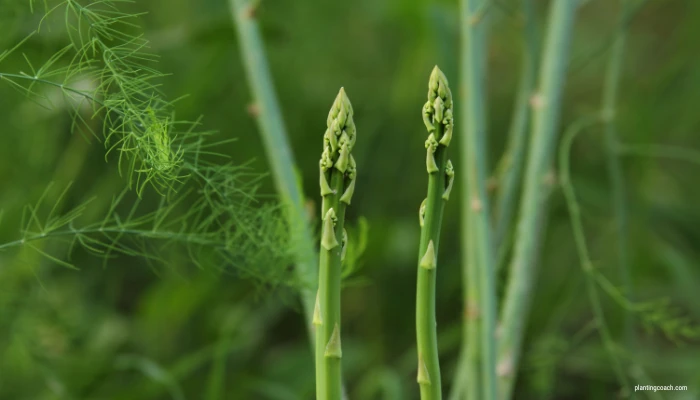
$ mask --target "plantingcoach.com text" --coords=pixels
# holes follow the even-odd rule
[[[635,385],[635,391],[655,391],[653,392],[662,391],[687,391],[689,386],[681,386],[667,385],[663,386],[647,385]]]

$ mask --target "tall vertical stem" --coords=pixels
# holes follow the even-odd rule
[[[497,269],[499,269],[504,261],[508,250],[507,239],[512,227],[513,214],[517,203],[517,193],[520,188],[527,145],[529,114],[530,114],[529,101],[535,89],[539,48],[537,41],[537,30],[533,0],[521,0],[521,5],[524,18],[523,62],[520,83],[510,128],[507,148],[501,165],[494,214],[495,227],[494,232],[494,246],[497,256]]]
[[[254,1],[246,0],[231,0],[232,10],[247,78],[257,109],[256,117],[276,188],[281,198],[287,204],[287,216],[292,234],[298,239],[296,270],[301,289],[301,298],[310,338],[314,338],[311,326],[311,321],[313,314],[315,294],[313,289],[317,280],[316,257],[314,240],[307,219],[303,203],[304,196],[295,174],[296,166],[270,73],[258,27],[254,17]]]
[[[615,226],[617,261],[624,293],[627,297],[631,295],[632,289],[627,250],[627,222],[624,180],[621,164],[616,151],[618,140],[615,122],[617,101],[620,83],[627,29],[624,27],[625,23],[632,11],[632,0],[621,0],[622,8],[619,17],[619,31],[615,37],[608,61],[603,92],[601,113],[604,123],[604,136],[607,168],[609,180],[612,190],[612,196],[611,200]],[[625,336],[629,346],[634,339],[631,312],[625,309],[624,324]]]
[[[490,226],[488,197],[486,191],[487,161],[486,128],[486,103],[487,25],[483,18],[483,12],[488,2],[484,0],[461,0],[462,63],[461,92],[465,97],[460,107],[463,124],[463,134],[460,141],[460,151],[466,166],[466,172],[461,180],[466,193],[463,200],[463,233],[466,226],[466,239],[467,311],[464,315],[474,317],[477,312],[478,327],[471,327],[469,322],[475,318],[466,318],[464,331],[467,336],[467,363],[466,372],[470,374],[472,381],[467,383],[467,394],[474,399],[495,399],[495,338],[496,300],[495,295],[492,235]],[[469,388],[476,384],[478,388]]]
[[[498,395],[501,400],[511,398],[519,363],[523,338],[533,295],[534,277],[541,231],[540,227],[546,208],[546,196],[550,179],[547,176],[551,167],[557,136],[559,117],[575,14],[579,0],[556,0],[551,2],[549,25],[541,64],[539,88],[533,99],[533,122],[525,173],[525,177],[518,219],[513,257],[509,267],[509,275],[499,329],[498,370]]]

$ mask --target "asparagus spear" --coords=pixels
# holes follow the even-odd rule
[[[425,146],[427,150],[426,166],[429,175],[428,194],[420,208],[420,218],[421,232],[417,278],[416,326],[417,332],[418,366],[417,382],[419,383],[422,400],[434,400],[442,398],[440,372],[438,354],[435,309],[435,294],[436,272],[440,230],[444,205],[449,197],[454,179],[454,170],[452,164],[447,158],[447,148],[451,141],[453,126],[452,98],[447,79],[437,65],[432,71],[429,82],[428,100],[423,109],[423,119],[429,133]]]
[[[344,242],[344,218],[346,206],[350,204],[355,187],[356,169],[355,161],[351,154],[356,137],[352,106],[343,88],[341,88],[330,111],[327,121],[327,129],[324,135],[324,145],[320,163],[320,187],[323,200],[322,209],[323,220],[319,266],[319,282],[313,322],[316,327],[316,382],[317,400],[340,400],[342,395],[341,376],[341,331],[340,310],[341,264]]]

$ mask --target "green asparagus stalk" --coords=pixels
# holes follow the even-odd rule
[[[511,398],[519,362],[526,321],[530,309],[539,242],[542,231],[541,226],[546,208],[546,196],[550,179],[547,179],[552,163],[557,135],[557,128],[561,105],[561,101],[568,61],[568,52],[573,31],[575,13],[579,3],[578,0],[559,0],[551,2],[549,26],[540,71],[540,85],[537,93],[533,98],[532,135],[529,146],[513,256],[509,268],[509,276],[503,306],[503,313],[500,321],[498,355],[498,397],[505,400]]]
[[[341,343],[341,266],[344,243],[344,219],[346,206],[350,204],[354,192],[356,175],[356,164],[351,152],[356,139],[356,131],[353,119],[353,109],[345,91],[341,88],[330,111],[327,121],[327,127],[323,140],[324,145],[320,163],[320,189],[323,200],[322,207],[322,229],[319,265],[319,281],[313,321],[316,328],[316,386],[317,400],[340,400],[342,395],[341,374],[341,360],[342,356]]]
[[[451,141],[453,129],[453,102],[447,79],[437,65],[432,71],[429,82],[428,100],[423,109],[423,119],[429,133],[425,146],[427,150],[426,166],[429,177],[427,197],[421,206],[419,212],[421,231],[417,280],[416,326],[417,332],[418,370],[417,376],[422,400],[436,400],[442,398],[440,369],[439,365],[435,308],[436,272],[440,233],[444,206],[449,197],[454,182],[454,169],[447,157],[447,149]]]

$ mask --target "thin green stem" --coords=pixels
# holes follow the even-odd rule
[[[528,134],[528,126],[530,110],[529,106],[536,84],[539,48],[537,41],[537,31],[534,6],[532,0],[521,0],[521,5],[524,18],[524,62],[523,62],[519,88],[509,132],[508,145],[499,169],[498,189],[496,198],[494,218],[495,222],[494,235],[494,247],[497,252],[497,270],[504,264],[509,247],[507,237],[512,228],[513,215],[517,202],[517,194],[520,188],[522,178]]]
[[[315,297],[314,290],[317,278],[315,247],[313,236],[308,223],[303,202],[305,197],[295,174],[296,166],[270,73],[257,23],[254,18],[254,9],[255,3],[247,0],[231,0],[232,12],[238,32],[238,37],[248,80],[257,110],[256,117],[276,188],[280,196],[287,204],[291,232],[298,240],[296,271],[297,277],[301,283],[301,298],[309,332],[309,337],[313,338],[312,322]]]
[[[487,21],[479,14],[487,2],[483,0],[461,0],[462,59],[461,66],[462,73],[461,88],[466,98],[460,109],[464,125],[460,149],[466,168],[462,183],[467,194],[463,200],[463,225],[467,226],[467,244],[466,249],[468,260],[466,264],[467,286],[467,315],[473,315],[477,312],[479,321],[476,329],[470,327],[470,318],[466,318],[464,331],[467,336],[467,365],[466,370],[471,376],[471,381],[467,382],[468,387],[467,394],[469,399],[495,399],[496,394],[495,363],[495,337],[496,303],[494,277],[494,259],[488,199],[486,188],[487,167],[486,122],[486,95]]]
[[[546,196],[552,179],[548,177],[553,159],[562,97],[568,61],[568,53],[573,30],[575,13],[579,2],[575,0],[559,0],[551,2],[549,26],[541,64],[538,93],[533,97],[533,114],[532,129],[526,165],[524,185],[520,205],[513,257],[509,267],[509,275],[499,329],[500,335],[498,354],[498,398],[503,399],[511,399],[517,373],[526,323],[532,300],[532,292],[540,238],[542,231],[541,226],[546,210]]]
[[[426,165],[429,176],[427,196],[420,208],[421,234],[419,246],[417,277],[416,320],[418,363],[417,381],[420,385],[421,400],[442,400],[442,390],[437,338],[435,301],[436,291],[436,275],[440,234],[444,205],[449,197],[454,176],[452,165],[446,156],[453,129],[452,98],[446,77],[436,66],[430,77],[428,100],[423,109],[424,121],[430,134],[425,144],[427,150]]]
[[[15,79],[27,80],[45,85],[52,86],[79,96],[83,97],[91,102],[106,108],[106,105],[95,97],[84,91],[79,90],[63,84],[32,76],[19,74],[1,73],[0,71],[0,80],[4,79],[8,80]],[[117,110],[109,109],[121,115],[123,115],[122,110]]]
[[[346,207],[351,202],[356,174],[356,167],[351,152],[356,136],[352,107],[343,89],[341,89],[331,109],[327,122],[327,129],[324,135],[324,148],[320,162],[320,185],[322,200],[323,223],[319,264],[319,273],[318,292],[315,306],[313,322],[316,328],[316,400],[340,400],[342,396],[341,361],[342,357],[341,338],[341,291],[343,246],[345,246],[344,221]]]
[[[603,92],[601,114],[604,119],[604,135],[607,171],[612,191],[611,205],[613,211],[615,227],[617,260],[623,292],[626,297],[630,298],[632,294],[632,285],[628,258],[626,196],[623,172],[620,160],[616,152],[616,146],[619,141],[615,123],[619,89],[624,56],[624,48],[628,29],[621,28],[615,38],[608,62]],[[633,346],[634,340],[633,322],[631,312],[626,310],[624,316],[624,326],[625,338],[628,346]],[[622,28],[633,11],[633,2],[629,0],[622,0],[622,9],[619,16],[619,24]]]

